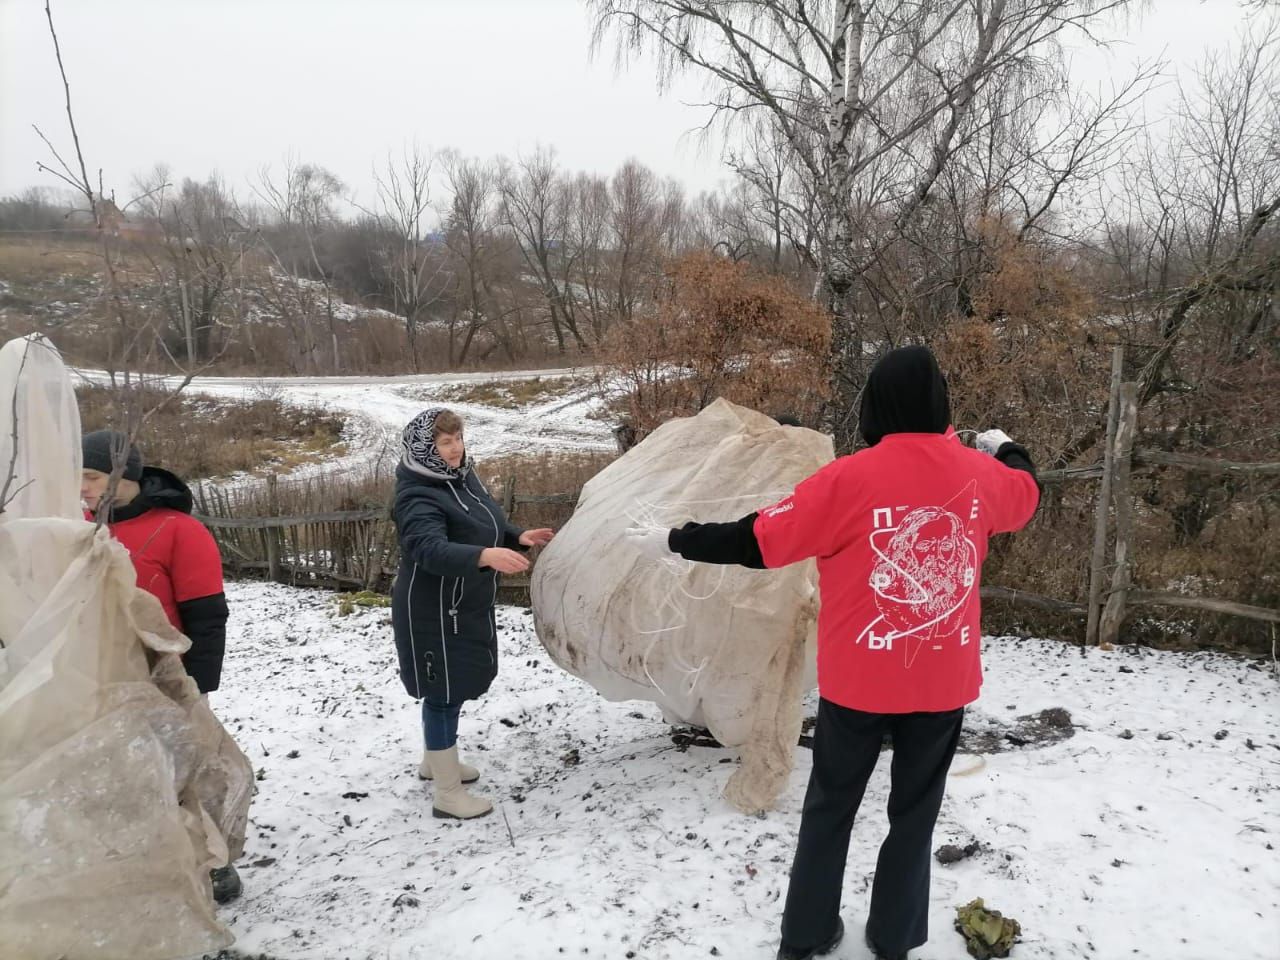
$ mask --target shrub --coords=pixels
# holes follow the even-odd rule
[[[640,438],[671,417],[693,415],[719,397],[773,415],[790,414],[815,427],[826,390],[825,356],[830,335],[830,317],[822,308],[791,288],[788,281],[708,253],[693,253],[674,261],[659,281],[650,306],[614,328],[602,349],[603,376],[623,392],[617,404]]]
[[[231,400],[184,393],[166,403],[167,391],[141,386],[124,391],[106,386],[86,385],[77,389],[83,431],[119,426],[124,420],[124,407],[155,411],[144,423],[135,439],[146,463],[164,467],[189,480],[228,476],[243,473],[259,473],[270,468],[283,469],[341,452],[339,445],[344,422],[340,417],[323,411],[289,406],[277,398]]]

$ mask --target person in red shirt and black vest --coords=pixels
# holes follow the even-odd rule
[[[193,498],[188,486],[170,471],[142,464],[139,450],[120,432],[99,429],[82,437],[83,467],[80,496],[93,517],[106,510],[105,520],[113,537],[128,549],[136,572],[138,586],[157,597],[172,624],[190,639],[191,647],[181,660],[202,694],[218,690],[224,656],[228,608],[224,592],[221,556],[216,542],[205,526],[192,516]],[[211,871],[215,900],[225,902],[241,894],[241,883],[235,868],[230,865]],[[109,503],[104,500],[113,466],[113,455],[124,459],[123,474]]]
[[[868,448],[838,459],[806,479],[782,502],[731,523],[689,524],[680,529],[631,528],[627,539],[649,556],[773,569],[816,556],[819,576],[818,669],[819,701],[813,760],[783,918],[778,960],[802,960],[833,951],[844,935],[839,906],[852,824],[887,734],[893,744],[888,835],[880,848],[864,935],[878,960],[899,960],[927,940],[932,836],[967,705],[977,698],[981,682],[979,585],[990,536],[1024,527],[1037,509],[1040,491],[1030,456],[998,429],[978,434],[976,450],[961,444],[951,427],[947,384],[932,354],[924,346],[892,350],[873,366],[863,393],[859,428]]]

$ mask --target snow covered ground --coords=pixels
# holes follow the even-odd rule
[[[371,469],[379,459],[398,449],[400,433],[407,422],[433,402],[444,402],[464,417],[469,451],[477,458],[516,453],[612,449],[614,445],[609,422],[589,416],[602,405],[596,389],[572,384],[563,395],[549,401],[515,409],[432,399],[432,388],[440,388],[442,398],[459,385],[534,379],[580,379],[587,371],[579,368],[506,372],[456,373],[391,377],[251,378],[196,377],[186,389],[187,393],[229,398],[272,396],[292,406],[317,407],[343,415],[346,419],[342,440],[347,454],[297,468],[289,476],[300,479],[313,474]],[[108,382],[105,372],[78,370],[75,375],[96,383]],[[178,378],[156,378],[155,385],[174,388],[181,382]]]
[[[333,595],[273,585],[238,583],[229,587],[233,619],[222,689],[210,699],[260,773],[246,850],[240,865],[246,893],[220,912],[237,936],[240,955],[282,958],[772,958],[810,756],[804,748],[778,810],[761,818],[743,817],[719,797],[736,759],[730,750],[694,746],[680,751],[653,705],[609,702],[548,662],[524,609],[499,608],[504,661],[492,691],[464,711],[459,746],[484,776],[477,787],[498,805],[493,815],[469,824],[431,818],[429,789],[415,777],[421,746],[416,710],[398,681],[387,609],[362,609],[341,619]],[[930,943],[911,955],[920,960],[960,960],[967,954],[951,923],[955,907],[979,896],[1024,926],[1014,958],[1126,958],[1262,960],[1280,955],[1280,715],[1277,679],[1259,664],[1208,654],[1088,651],[1043,640],[987,639],[985,694],[970,712],[969,726],[998,736],[1020,716],[1062,706],[1079,727],[1073,737],[1049,746],[956,759],[935,844],[980,842],[979,854],[934,871]],[[835,960],[866,960],[860,935],[878,841],[885,828],[887,757],[874,776],[854,832],[842,910],[850,934]]]

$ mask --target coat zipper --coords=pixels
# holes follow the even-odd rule
[[[463,489],[482,507],[489,518],[495,532],[494,547],[499,547],[502,539],[502,533],[493,514],[476,493],[470,489],[467,485],[464,478],[463,485]]]
[[[450,597],[451,603],[448,613],[452,620],[453,630],[454,635],[458,636],[458,613],[462,598],[465,592],[463,584],[462,578],[455,578],[451,591]]]
[[[495,534],[494,547],[498,547],[502,541],[502,533],[494,515],[479,497],[467,485],[464,477],[463,488],[485,511],[494,527]],[[499,576],[497,571],[492,571],[492,589],[491,604],[496,604],[497,588]],[[491,643],[496,646],[496,628],[491,605],[489,615],[491,632]],[[492,648],[487,648],[492,664],[496,664]]]

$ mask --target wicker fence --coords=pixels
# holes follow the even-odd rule
[[[227,572],[233,576],[257,577],[288,584],[344,590],[388,591],[398,565],[399,552],[389,499],[380,506],[327,512],[291,511],[311,499],[334,499],[307,485],[286,490],[276,477],[268,477],[264,496],[250,503],[210,488],[196,492],[199,519],[211,530],[220,547]],[[515,477],[507,479],[498,498],[507,516],[526,526],[562,524],[572,512],[579,492],[547,495],[520,494]],[[502,582],[503,598],[511,602],[527,602],[528,576],[506,576]],[[309,481],[323,489],[325,480]]]

